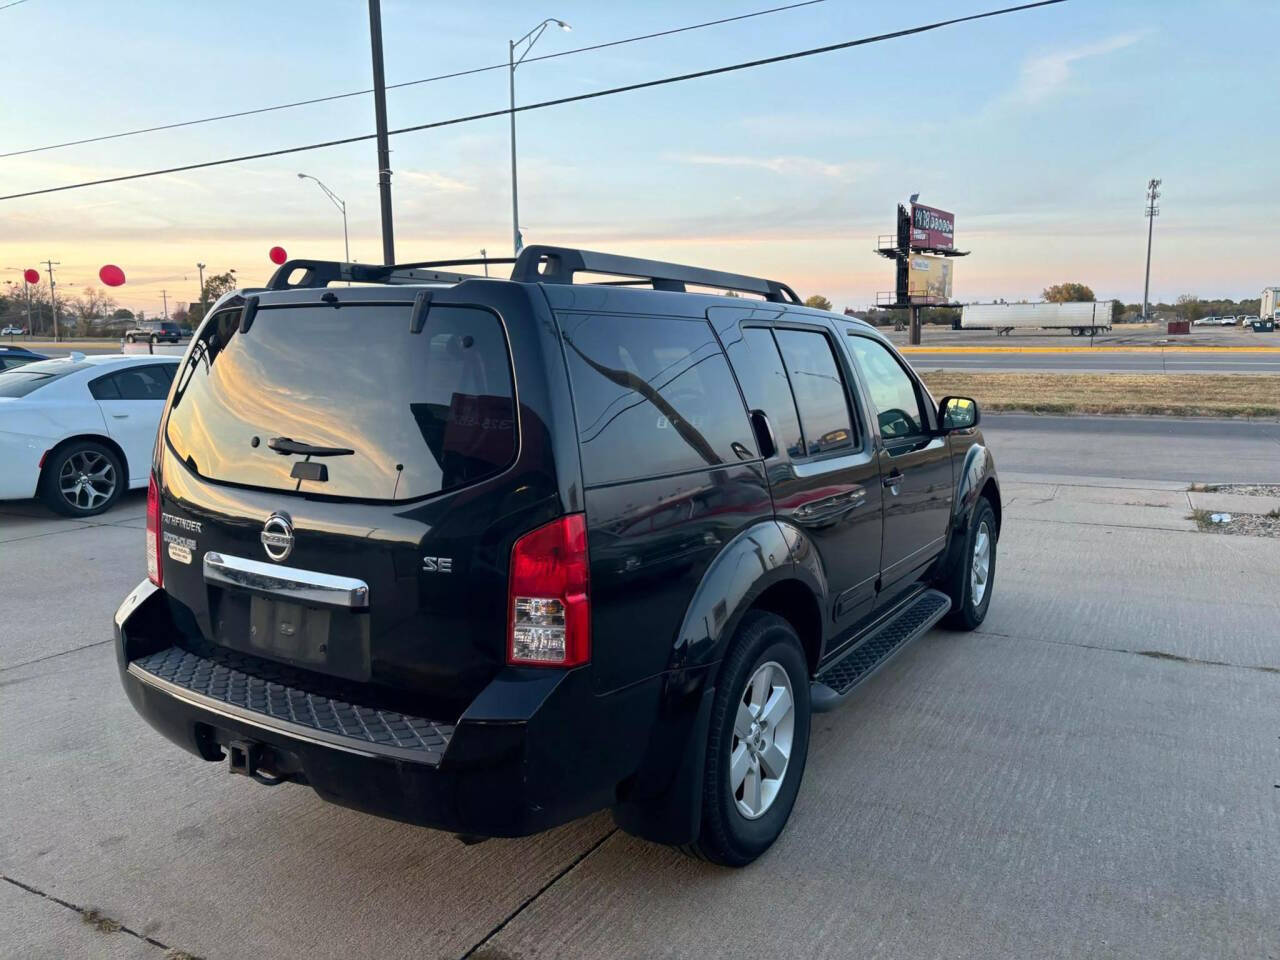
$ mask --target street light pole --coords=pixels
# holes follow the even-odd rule
[[[344,262],[350,262],[347,217],[345,201],[339,197],[319,179],[311,175],[300,173],[296,174],[299,179],[308,179],[314,181],[330,201],[342,213],[344,236]]]
[[[519,225],[516,140],[515,98],[514,80],[516,68],[528,54],[549,25],[556,24],[563,30],[568,31],[572,28],[564,21],[549,17],[536,26],[519,40],[509,41],[509,71],[511,174],[512,186],[513,224],[513,246],[514,256],[519,256],[523,244]],[[519,58],[515,56],[515,48],[528,42]]]
[[[201,320],[202,322],[207,314],[207,301],[203,279],[203,274],[206,264],[198,261],[197,266],[199,271],[200,287]]]
[[[50,282],[51,305],[53,322],[54,342],[60,341],[56,295],[56,287],[54,279],[53,268],[56,265],[60,265],[60,262],[45,260],[47,268]]]

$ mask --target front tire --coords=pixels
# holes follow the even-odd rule
[[[127,480],[120,460],[114,452],[100,443],[85,440],[69,443],[48,459],[40,481],[40,497],[50,509],[67,516],[76,517],[88,517],[98,515],[113,506],[127,485]]]
[[[743,621],[723,665],[713,704],[702,794],[702,824],[698,840],[685,851],[719,864],[737,867],[749,864],[770,847],[785,827],[801,784],[810,736],[809,668],[800,641],[791,624],[773,613],[752,612]]]
[[[944,619],[945,625],[958,630],[973,630],[983,622],[990,605],[995,579],[998,530],[992,505],[985,497],[980,497],[966,531],[960,559],[945,582],[938,586],[951,598],[952,607]]]

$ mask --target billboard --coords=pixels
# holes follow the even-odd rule
[[[954,245],[954,214],[938,209],[918,204],[911,204],[911,232],[910,247],[951,251]]]
[[[945,257],[912,254],[907,261],[907,292],[909,301],[914,304],[942,304],[952,302],[952,284],[953,262]]]

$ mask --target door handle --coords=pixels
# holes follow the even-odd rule
[[[113,413],[112,416],[115,419],[127,419],[130,415],[127,413]]]
[[[882,486],[889,488],[897,487],[901,483],[904,478],[903,473],[896,469],[882,478]]]

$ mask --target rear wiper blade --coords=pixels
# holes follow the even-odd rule
[[[355,450],[348,448],[317,446],[285,437],[275,437],[268,440],[267,446],[278,453],[283,454],[297,454],[320,457],[354,455]]]

